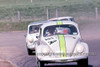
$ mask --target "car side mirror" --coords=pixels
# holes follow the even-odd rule
[[[28,34],[24,34],[24,37],[28,36],[26,35]]]

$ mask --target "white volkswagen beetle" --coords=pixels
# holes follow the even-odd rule
[[[28,25],[27,35],[25,35],[26,39],[26,44],[29,56],[30,55],[34,55],[35,51],[35,45],[34,44],[36,40],[37,42],[37,36],[39,36],[39,29],[42,24],[46,22],[44,21],[40,21],[42,22],[33,22]]]
[[[36,49],[36,56],[37,62],[39,67],[44,67],[44,64],[47,63],[52,63],[59,62],[64,63],[73,62],[77,62],[79,67],[88,67],[88,55],[89,51],[88,46],[85,42],[82,41],[78,27],[78,25],[77,24],[72,22],[73,21],[49,21],[49,22],[42,25],[40,29],[38,40],[36,44],[35,51]]]

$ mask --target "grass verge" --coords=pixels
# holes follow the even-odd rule
[[[19,22],[21,23],[15,22],[17,23],[13,22],[15,23],[11,22],[0,22],[0,32],[4,32],[15,31],[22,31],[27,30],[27,27],[30,22]]]
[[[32,22],[30,21],[26,22],[18,22],[20,23],[16,22],[0,22],[0,32],[4,32],[15,31],[23,31],[27,30],[28,24]],[[100,24],[96,24],[100,22],[97,21],[100,21],[99,19],[94,19],[90,18],[92,19],[85,19],[87,18],[84,19],[76,20],[77,24],[78,22],[79,27],[81,30],[88,26],[88,25],[92,27],[90,27],[91,29],[94,25],[95,23],[96,26]]]

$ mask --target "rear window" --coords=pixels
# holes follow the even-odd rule
[[[68,21],[68,19],[66,18],[62,19],[60,20],[62,21]]]

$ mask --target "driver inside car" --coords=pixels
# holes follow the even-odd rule
[[[51,28],[52,27],[48,28],[47,33],[46,31],[46,36],[50,36],[54,34],[54,28],[53,27]]]

